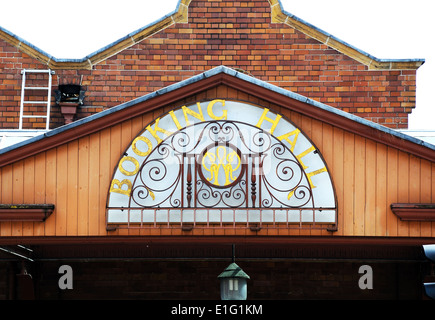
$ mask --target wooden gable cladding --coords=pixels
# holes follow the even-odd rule
[[[357,236],[422,238],[435,236],[435,225],[431,222],[400,221],[390,208],[391,203],[435,203],[435,165],[432,150],[409,142],[395,142],[394,137],[387,139],[385,134],[372,129],[362,130],[359,124],[348,119],[340,123],[338,116],[306,104],[232,77],[219,74],[220,80],[210,77],[174,90],[155,95],[152,99],[139,102],[115,113],[107,113],[102,117],[61,132],[57,134],[10,151],[1,157],[3,162],[0,168],[1,203],[55,203],[55,212],[44,222],[1,222],[0,227],[0,237],[81,236],[187,236],[239,235],[248,236]],[[334,233],[323,230],[265,229],[254,231],[247,229],[193,229],[186,231],[176,228],[106,231],[106,201],[111,177],[120,157],[132,140],[153,120],[175,108],[200,101],[217,98],[245,101],[274,110],[289,119],[307,135],[319,149],[327,164],[333,180],[338,202],[338,230]]]

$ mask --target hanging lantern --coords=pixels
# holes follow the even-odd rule
[[[233,262],[217,277],[220,279],[220,284],[221,300],[247,300],[247,279],[251,279],[237,264]]]

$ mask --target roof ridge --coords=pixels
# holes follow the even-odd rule
[[[365,65],[370,69],[377,69],[381,70],[392,69],[418,69],[425,61],[425,59],[380,59],[373,56],[362,50],[355,47],[340,39],[294,15],[284,10],[280,0],[268,0],[271,5],[272,11],[272,20],[276,23],[283,23],[334,49],[348,56]]]
[[[23,39],[6,29],[0,26],[0,38],[11,44],[21,51],[40,61],[45,64],[51,69],[91,69],[93,65],[97,64],[127,48],[154,34],[163,30],[168,27],[177,23],[187,22],[187,10],[191,0],[179,0],[175,10],[159,19],[144,26],[136,30],[100,49],[80,59],[59,59],[49,54],[27,41]]]
[[[175,10],[159,19],[136,30],[100,49],[80,59],[58,59],[50,55],[37,47],[0,26],[0,37],[23,52],[47,65],[51,69],[92,69],[92,66],[101,62],[125,49],[162,30],[177,23],[187,23],[188,19],[188,8],[192,0],[179,0]],[[282,23],[299,31],[365,65],[370,69],[376,69],[380,70],[391,69],[417,69],[426,61],[423,59],[379,59],[353,46],[293,15],[284,10],[280,0],[268,0],[271,7],[271,23]]]

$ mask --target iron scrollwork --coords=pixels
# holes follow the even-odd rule
[[[165,139],[146,157],[134,182],[130,199],[130,206],[140,208],[286,208],[299,208],[309,205],[313,206],[312,190],[302,167],[290,150],[278,140],[263,130],[249,124],[235,121],[209,121],[199,123],[180,130]]]

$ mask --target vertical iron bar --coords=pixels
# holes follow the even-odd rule
[[[253,157],[250,159],[252,160],[251,177],[251,191],[252,207],[255,208],[256,196],[256,179],[255,158]]]
[[[187,173],[187,194],[188,208],[192,207],[191,206],[192,192],[192,179],[191,166],[190,157],[187,157],[187,162],[188,160],[187,166],[188,164]]]

